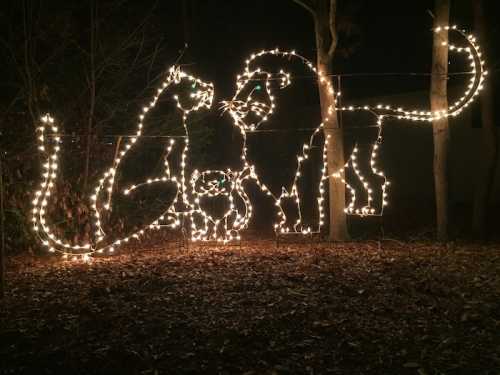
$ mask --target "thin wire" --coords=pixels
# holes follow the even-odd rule
[[[410,72],[395,72],[379,73],[373,72],[353,73],[331,74],[325,74],[325,76],[334,77],[376,77],[399,76],[422,76],[429,77],[434,75],[437,76],[442,76],[451,77],[455,76],[472,75],[476,73],[469,71],[462,71],[460,72],[453,72],[445,74],[441,73]],[[315,79],[318,77],[311,75],[300,75],[292,77],[295,79],[305,79],[310,78]],[[496,69],[489,69],[490,74],[500,71],[500,68]],[[274,78],[272,77],[268,80],[282,80],[281,76]],[[260,81],[263,79],[255,78],[251,78],[250,81]]]
[[[136,134],[105,134],[98,137],[101,138],[117,138],[121,137],[128,138],[187,138],[187,136],[185,135],[140,135],[140,136]],[[44,136],[56,138],[57,137],[71,137],[75,138],[80,137],[84,137],[88,135],[84,134],[48,134]]]
[[[415,72],[397,72],[377,73],[373,72],[355,73],[332,74],[331,76],[347,77],[364,76],[405,76],[403,75],[412,76],[430,76],[434,75],[441,76],[447,76],[468,75],[472,75],[476,73],[469,71],[460,71],[462,72],[442,73],[437,73]]]
[[[376,77],[399,76],[422,76],[429,77],[434,75],[439,76],[444,76],[448,77],[469,75],[473,75],[474,73],[470,71],[464,71],[460,72],[454,72],[445,74],[441,73],[410,72],[399,72],[377,73],[373,72],[355,73],[329,74],[325,74],[325,75],[333,78],[338,77]],[[292,77],[295,79],[316,79],[316,76],[308,75],[296,75]],[[282,80],[282,77],[272,77],[270,78],[266,78],[266,80]],[[250,78],[249,81],[261,81],[263,78]]]
[[[132,138],[186,138],[188,137],[185,135],[144,135],[116,134],[105,134],[107,135],[102,135],[98,138],[117,138],[121,137]],[[257,133],[267,133],[290,132],[299,132],[316,131],[318,128],[284,128],[282,129],[258,129],[245,132],[248,134]],[[87,136],[84,134],[48,134],[45,136],[54,138],[57,137],[72,137],[74,138],[83,137]],[[377,128],[381,126],[377,125],[368,125],[366,126],[351,126],[342,129],[348,131],[352,129],[356,129]],[[334,128],[322,127],[322,129],[331,130],[329,129],[335,130],[340,128]]]
[[[318,129],[316,128],[285,128],[283,129],[259,129],[251,131],[248,131],[245,133],[250,134],[254,133],[281,132],[294,132],[311,131],[315,131]],[[377,125],[369,125],[365,126],[351,126],[344,128],[323,127],[320,129],[329,130],[337,130],[341,129],[345,131],[348,131],[352,129],[361,129],[374,128],[378,128],[381,126]]]
[[[443,74],[437,73],[411,72],[399,72],[377,73],[354,73],[332,74],[326,76],[337,77],[339,89],[341,84],[341,78],[344,77],[372,76],[373,77],[382,76],[428,76],[437,75],[442,76],[444,75],[448,77],[462,75],[470,75],[475,73],[467,71]],[[145,138],[187,138],[187,135],[147,135],[113,134],[101,135],[102,138],[117,138],[121,137],[128,138],[140,137]],[[259,129],[251,131],[247,131],[248,134],[255,133],[289,132],[313,131],[317,128],[287,128],[285,129]],[[85,137],[85,134],[50,134],[49,137]],[[351,126],[343,129],[348,131],[352,129],[365,128],[369,128],[380,127],[377,125],[372,125],[370,126]],[[294,76],[294,79],[302,79],[311,78],[316,79],[317,77],[310,75],[304,75],[300,76]],[[186,45],[175,62],[179,62],[183,56],[187,47]],[[274,78],[271,77],[266,80],[282,80],[281,76]],[[259,81],[262,79],[249,79],[249,81]],[[498,72],[500,69],[495,69],[491,72]],[[341,117],[338,121],[342,122]],[[186,66],[190,64],[182,64]]]

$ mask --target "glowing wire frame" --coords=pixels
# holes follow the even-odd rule
[[[33,229],[50,252],[59,252],[68,257],[87,259],[92,253],[113,252],[115,248],[133,239],[137,239],[150,229],[157,229],[165,225],[173,229],[182,226],[183,218],[189,221],[190,236],[193,241],[205,241],[214,240],[225,242],[240,238],[239,232],[247,227],[252,214],[251,202],[243,187],[244,182],[254,181],[264,193],[274,198],[279,221],[273,226],[278,233],[301,233],[306,234],[320,232],[324,224],[325,210],[324,203],[325,181],[331,178],[340,178],[350,192],[351,198],[345,210],[346,214],[362,216],[382,215],[384,207],[388,204],[386,190],[389,183],[383,171],[377,167],[376,161],[382,140],[383,119],[390,118],[429,122],[445,117],[456,117],[475,99],[482,87],[487,73],[475,38],[456,28],[447,26],[434,29],[436,33],[454,31],[464,38],[468,44],[465,48],[447,44],[450,51],[467,54],[472,69],[470,82],[464,94],[450,107],[441,111],[411,110],[380,104],[376,106],[345,106],[335,109],[339,111],[362,111],[374,114],[379,132],[376,141],[372,146],[369,163],[372,173],[382,178],[382,203],[379,212],[373,206],[373,191],[358,167],[358,145],[354,148],[344,167],[337,171],[327,171],[326,152],[329,140],[327,135],[323,147],[323,160],[317,198],[319,218],[316,228],[303,227],[298,183],[304,163],[309,157],[310,150],[316,137],[322,133],[323,122],[315,129],[308,143],[303,145],[301,155],[297,155],[297,167],[291,186],[282,188],[279,194],[272,192],[258,177],[253,166],[247,161],[247,133],[257,130],[275,111],[276,105],[270,81],[278,79],[281,89],[291,84],[290,74],[280,70],[277,76],[251,66],[258,58],[268,55],[298,59],[317,76],[319,84],[324,85],[330,94],[335,95],[330,79],[314,67],[313,63],[293,51],[263,50],[250,56],[246,62],[244,72],[236,78],[236,92],[231,100],[222,102],[224,111],[228,111],[243,138],[241,160],[243,165],[240,171],[209,170],[200,172],[196,170],[189,177],[185,174],[188,163],[189,139],[188,121],[189,115],[204,108],[211,109],[214,93],[214,86],[187,74],[174,66],[149,104],[144,107],[140,115],[136,135],[128,140],[111,167],[103,175],[90,198],[94,221],[94,241],[75,245],[60,239],[51,231],[46,219],[47,207],[55,186],[61,140],[54,119],[48,114],[42,117],[38,132],[39,149],[45,157],[43,178],[33,200]],[[181,83],[185,79],[194,87],[199,87],[190,97],[195,103],[191,108],[183,107],[178,96],[173,96],[181,113],[185,134],[181,155],[180,171],[173,175],[168,158],[176,142],[171,140],[166,153],[164,175],[129,187],[122,192],[126,195],[132,194],[140,187],[155,183],[169,183],[174,185],[177,192],[173,201],[159,217],[141,229],[123,238],[106,242],[106,234],[101,224],[102,210],[111,210],[110,203],[114,188],[116,172],[125,156],[141,137],[144,120],[150,110],[155,107],[160,95],[168,88]],[[221,196],[227,199],[229,207],[221,218],[216,218],[206,212],[201,205],[201,199]],[[264,76],[265,90],[269,98],[269,104],[253,99],[254,89],[244,97],[244,90],[249,82]],[[345,171],[352,168],[367,196],[364,206],[356,207],[358,193],[346,180]],[[287,218],[282,202],[289,197],[296,203],[298,218],[293,227],[286,226]],[[99,196],[107,194],[106,204],[99,205]],[[249,117],[256,117],[256,121],[246,122]],[[330,115],[334,115],[334,108],[329,108]],[[178,203],[182,203],[183,209],[176,208]],[[221,177],[226,184],[220,186]]]

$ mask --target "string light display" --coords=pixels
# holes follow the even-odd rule
[[[381,104],[374,106],[342,106],[328,109],[328,116],[335,115],[335,111],[368,113],[374,117],[377,130],[376,140],[370,147],[368,165],[371,172],[381,180],[380,204],[373,203],[378,199],[359,167],[359,144],[355,145],[344,167],[336,171],[329,171],[327,167],[327,149],[330,135],[324,137],[322,151],[321,174],[316,197],[318,216],[315,226],[304,226],[301,210],[301,196],[298,185],[313,146],[323,135],[324,124],[329,122],[327,117],[314,129],[308,143],[302,144],[302,150],[297,157],[295,173],[290,186],[283,186],[279,192],[273,192],[258,176],[254,166],[248,161],[247,134],[256,131],[272,116],[276,109],[276,101],[271,82],[277,81],[281,90],[291,84],[291,75],[283,70],[273,73],[254,66],[259,59],[265,56],[274,56],[297,60],[305,66],[337,101],[340,93],[336,93],[329,77],[316,69],[312,62],[292,51],[264,50],[253,54],[246,60],[244,70],[236,79],[236,91],[232,99],[222,102],[222,109],[230,115],[243,140],[241,151],[241,168],[237,170],[223,170],[189,171],[189,118],[195,112],[213,107],[214,86],[184,72],[177,66],[172,67],[150,102],[139,113],[136,134],[125,142],[110,168],[101,177],[90,198],[93,215],[94,238],[89,242],[73,244],[57,237],[51,229],[46,215],[57,177],[61,137],[53,117],[48,114],[42,117],[37,132],[39,148],[44,158],[42,180],[34,196],[32,213],[33,229],[50,252],[60,252],[65,257],[87,259],[93,253],[111,253],[118,247],[134,239],[139,239],[146,231],[166,227],[173,229],[184,227],[192,241],[213,241],[226,242],[240,239],[240,231],[248,227],[253,212],[252,203],[244,188],[246,184],[253,183],[274,200],[277,216],[274,228],[277,233],[295,233],[304,234],[319,233],[325,223],[325,202],[326,182],[331,178],[339,179],[345,184],[350,198],[345,208],[347,215],[367,216],[382,215],[388,202],[387,189],[390,183],[377,163],[377,158],[382,142],[383,121],[392,118],[417,122],[430,122],[445,117],[454,117],[461,113],[474,99],[482,88],[487,73],[475,38],[456,28],[447,26],[434,29],[436,33],[453,31],[465,39],[467,45],[459,47],[452,44],[446,45],[450,51],[465,54],[470,62],[471,77],[464,94],[447,109],[435,111],[395,108],[389,105]],[[115,177],[125,156],[140,141],[146,116],[156,105],[161,94],[184,81],[192,87],[188,105],[175,94],[173,98],[181,114],[185,133],[178,146],[172,137],[167,147],[162,175],[128,187],[119,191],[115,184]],[[104,230],[101,219],[105,211],[111,210],[111,196],[118,192],[132,197],[139,188],[153,184],[170,184],[176,192],[171,204],[152,222],[124,238],[111,240]],[[219,197],[228,205],[225,212],[219,216],[210,214],[204,207],[203,200]],[[284,201],[292,201],[298,214],[294,224],[289,226]],[[358,191],[348,180],[345,172],[351,170],[363,192]],[[180,150],[180,165],[172,165],[169,159],[174,150]],[[257,94],[264,93],[266,100],[256,100]],[[263,91],[261,86],[249,85],[254,81],[263,82]],[[361,201],[360,196],[365,196],[366,200]]]

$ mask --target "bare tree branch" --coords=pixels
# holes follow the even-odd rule
[[[337,37],[336,22],[336,0],[330,0],[329,21],[330,34],[331,36],[331,41],[328,52],[328,55],[330,59],[332,58],[336,48],[338,39]]]
[[[160,43],[161,45],[162,41],[161,39],[158,43],[156,43],[154,50],[152,54],[152,57],[150,61],[149,67],[147,73],[147,81],[149,82],[151,78],[151,72],[153,68],[154,62],[156,61],[156,57],[160,48]]]
[[[96,69],[97,73],[95,74],[98,80],[105,69],[107,68],[109,63],[119,54],[130,47],[130,45],[135,44],[135,39],[139,33],[143,31],[145,26],[147,25],[150,18],[154,13],[157,3],[156,1],[155,4],[151,7],[149,11],[146,15],[131,33],[127,35],[124,39],[114,50],[115,51],[110,52],[108,56],[104,58],[100,65]]]
[[[316,17],[316,13],[312,6],[311,5],[306,3],[302,0],[291,0],[294,2],[307,10],[313,17],[314,18]]]

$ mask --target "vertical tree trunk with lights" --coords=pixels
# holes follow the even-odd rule
[[[481,161],[478,167],[478,172],[477,183],[475,191],[473,217],[472,221],[474,234],[478,238],[484,239],[486,235],[486,228],[487,224],[486,220],[488,203],[491,198],[491,191],[493,186],[498,154],[497,133],[494,120],[492,84],[485,84],[481,97],[481,112],[482,130]],[[485,18],[482,0],[473,1],[476,31],[480,41],[485,39]]]
[[[337,43],[336,18],[336,0],[293,0],[304,8],[312,15],[314,22],[317,53],[317,68],[319,73],[323,73],[330,80],[332,73],[332,62]],[[327,154],[327,168],[330,175],[344,166],[343,130],[339,125],[335,108],[335,99],[333,94],[324,83],[318,82],[321,109],[324,126],[325,139],[328,139]],[[330,240],[343,241],[349,238],[347,229],[346,216],[344,211],[345,205],[345,186],[340,179],[329,178],[329,220],[330,224],[329,231]]]
[[[448,166],[449,144],[450,140],[448,118],[443,117],[433,121],[434,160],[433,163],[436,209],[437,231],[437,239],[440,241],[447,241],[448,237]],[[447,109],[448,105],[447,94],[448,53],[448,32],[442,32],[440,33],[434,33],[432,63],[431,93],[430,91],[431,110],[434,112]],[[449,24],[450,0],[436,0],[434,26],[439,26],[443,27]]]

